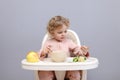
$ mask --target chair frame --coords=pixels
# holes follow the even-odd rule
[[[76,32],[70,29],[69,30],[68,28],[67,33],[68,38],[71,38],[72,35],[72,39],[75,39],[73,40],[77,45],[81,46],[80,40]],[[87,80],[87,70],[82,70],[82,74],[81,77],[82,75],[81,80]],[[43,46],[46,40],[49,39],[49,35],[50,34],[46,33],[43,39],[41,48],[43,48]],[[38,71],[35,71],[35,80],[39,80],[38,73]],[[80,69],[80,71],[81,71],[81,70]]]

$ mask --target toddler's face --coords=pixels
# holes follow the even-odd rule
[[[61,27],[56,29],[53,33],[53,37],[57,40],[59,41],[63,41],[66,37],[67,30],[67,26],[64,25],[62,26]]]

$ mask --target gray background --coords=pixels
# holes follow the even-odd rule
[[[34,76],[33,71],[25,70],[21,68],[21,60],[25,58],[27,52],[32,50],[37,52],[40,48],[42,39],[46,31],[46,27],[48,20],[52,17],[57,15],[61,15],[66,17],[69,18],[71,23],[70,28],[74,30],[78,33],[80,40],[81,38],[81,43],[86,45],[90,47],[90,52],[91,56],[98,58],[100,63],[98,68],[90,70],[88,70],[88,80],[119,80],[120,78],[120,71],[118,70],[120,67],[119,61],[120,51],[119,47],[120,35],[120,0],[0,0],[0,80],[33,80]]]

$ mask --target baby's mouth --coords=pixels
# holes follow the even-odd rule
[[[61,37],[61,39],[64,39],[66,37]]]

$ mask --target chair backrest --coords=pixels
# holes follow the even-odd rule
[[[80,40],[76,32],[72,30],[69,29],[67,33],[67,38],[71,39],[72,41],[73,39],[73,43],[74,41],[77,45],[81,46]],[[81,73],[82,77],[81,76],[82,79],[80,80],[87,80],[87,71],[86,70],[82,70],[82,75]],[[45,35],[42,42],[42,48],[46,40],[48,40],[50,37],[48,33],[46,34]],[[38,72],[36,71],[35,70],[36,80],[39,80],[38,76]],[[70,55],[73,56],[75,55]]]
[[[80,46],[81,45],[80,40],[76,32],[72,30],[69,29],[67,35],[68,38],[72,40],[74,41],[72,42],[74,42],[78,45]]]
[[[68,29],[67,34],[67,38],[71,39],[72,41],[73,39],[73,43],[74,42],[78,45],[80,46],[81,45],[80,40],[76,32],[72,30]],[[50,37],[48,33],[46,34],[45,35],[42,42],[42,48],[46,40],[48,40]]]

